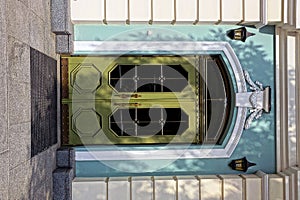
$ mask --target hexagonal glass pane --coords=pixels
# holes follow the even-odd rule
[[[79,64],[71,73],[71,84],[76,91],[80,93],[91,93],[96,91],[101,85],[101,75],[102,75],[98,68],[95,65],[91,64]]]
[[[98,134],[102,127],[102,119],[101,117],[95,110],[91,109],[79,109],[72,117],[72,129],[75,133],[81,137],[92,137]]]

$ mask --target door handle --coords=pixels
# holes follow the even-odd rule
[[[119,94],[121,95],[116,95],[114,96],[118,96],[124,99],[133,98],[138,98],[142,96],[139,94],[130,94],[132,95],[126,94]]]
[[[130,106],[128,107],[138,107],[142,105],[143,104],[137,103],[114,103],[114,106],[126,107]]]

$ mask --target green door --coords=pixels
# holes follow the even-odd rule
[[[226,95],[220,96],[219,93],[227,93],[218,88],[217,94],[221,97],[206,100],[212,93],[207,94],[207,71],[213,71],[213,67],[207,68],[207,64],[212,57],[208,56],[123,56],[119,57],[107,56],[99,57],[62,57],[62,142],[67,145],[118,144],[148,144],[171,143],[201,143],[208,140],[207,127],[208,116],[213,113],[211,107],[214,101],[219,101],[225,105]],[[212,138],[221,134],[214,133]]]

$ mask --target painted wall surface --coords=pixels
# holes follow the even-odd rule
[[[231,40],[226,35],[226,31],[235,28],[239,26],[152,26],[143,26],[139,25],[121,26],[109,26],[80,24],[82,25],[75,25],[75,51],[76,49],[76,41],[226,41],[230,43],[239,59],[243,69],[247,70],[254,81],[258,80],[265,86],[270,86],[272,90],[271,99],[271,112],[262,116],[259,120],[254,121],[249,129],[244,131],[237,147],[231,157],[227,159],[180,159],[172,161],[168,160],[121,161],[89,162],[77,162],[76,172],[78,177],[93,176],[109,176],[154,175],[174,175],[197,174],[224,174],[241,173],[232,170],[228,165],[231,160],[241,158],[246,156],[248,160],[257,164],[257,165],[249,169],[247,173],[252,173],[257,170],[261,170],[267,173],[275,173],[276,169],[275,150],[275,105],[276,101],[274,97],[275,86],[274,82],[275,72],[274,70],[275,66],[275,39],[273,26],[267,26],[259,30],[248,27],[247,30],[257,35],[247,39],[245,43]],[[92,50],[88,52],[82,52],[74,51],[78,55],[96,55],[100,53]],[[86,151],[81,147],[76,147],[76,151]],[[96,148],[101,150],[101,146]]]

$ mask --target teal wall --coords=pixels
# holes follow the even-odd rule
[[[75,41],[181,41],[226,41],[230,43],[239,59],[243,68],[249,72],[253,80],[258,80],[265,86],[270,86],[272,90],[271,112],[262,116],[259,120],[253,122],[250,128],[244,131],[237,147],[232,155],[230,159],[181,159],[173,161],[167,160],[124,161],[86,162],[76,162],[76,175],[81,177],[90,176],[118,176],[141,175],[170,175],[205,174],[224,174],[241,173],[232,170],[228,167],[228,163],[233,159],[237,159],[246,156],[248,160],[257,164],[257,165],[249,169],[247,173],[252,173],[257,170],[261,170],[268,173],[275,173],[276,169],[276,149],[275,145],[276,141],[275,128],[276,123],[275,108],[275,62],[275,30],[273,26],[267,26],[259,30],[248,27],[247,30],[256,34],[255,36],[248,38],[246,42],[236,41],[232,41],[225,35],[227,30],[239,27],[237,26],[154,26],[139,26],[141,25],[119,26],[91,25],[84,24],[80,25],[75,25]],[[74,52],[75,55],[92,55],[100,53],[92,51],[86,52]],[[76,147],[76,151],[86,150],[81,147]],[[95,147],[99,150],[103,147]]]

